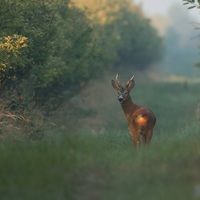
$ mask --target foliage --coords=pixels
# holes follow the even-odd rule
[[[3,83],[5,79],[15,78],[15,74],[17,74],[16,72],[20,70],[19,68],[25,67],[23,65],[19,65],[19,63],[22,63],[21,56],[20,58],[21,53],[21,49],[22,49],[28,46],[27,45],[26,42],[27,38],[20,35],[13,34],[15,35],[11,36],[7,36],[3,38],[0,38],[0,53],[1,51],[0,58],[0,83]]]
[[[101,8],[101,0],[95,6],[93,1],[94,9],[88,10],[84,9],[68,0],[44,0],[40,1],[36,0],[25,1],[19,0],[0,0],[0,35],[1,81],[0,100],[6,109],[2,111],[2,115],[16,116],[16,118],[2,118],[2,122],[5,124],[3,132],[6,132],[9,122],[20,129],[21,125],[15,124],[13,119],[22,117],[32,119],[32,115],[27,117],[26,110],[31,115],[30,110],[35,106],[42,106],[41,113],[44,108],[49,115],[53,109],[57,109],[63,101],[65,97],[70,98],[84,88],[87,82],[94,77],[100,77],[104,72],[114,68],[117,64],[122,63],[145,67],[155,61],[155,53],[157,50],[157,59],[159,56],[161,41],[156,32],[150,25],[149,21],[142,16],[141,10],[128,0],[124,2],[118,0],[106,1],[105,0]],[[10,47],[15,48],[11,52]],[[129,26],[125,25],[128,20]],[[100,9],[100,14],[96,11]]]
[[[78,6],[82,8],[85,7],[87,8],[87,16],[96,22],[104,25],[107,39],[106,42],[106,46],[111,47],[110,52],[112,52],[116,59],[115,61],[115,65],[130,65],[140,69],[144,69],[152,63],[155,62],[161,58],[163,49],[162,40],[158,35],[157,31],[151,26],[150,21],[144,17],[140,8],[140,7],[134,5],[133,1],[121,1],[117,0],[107,1],[102,0],[96,1],[84,1],[74,0]]]
[[[7,71],[7,77],[10,77],[12,82],[14,77],[17,82],[25,78],[29,79],[29,75],[33,75],[33,69],[38,68],[45,63],[50,48],[52,35],[54,34],[54,27],[52,23],[53,18],[55,10],[55,8],[50,8],[48,0],[44,0],[39,2],[36,0],[24,1],[26,2],[20,0],[16,1],[11,0],[9,1],[1,1],[0,12],[0,38],[8,38],[9,36],[22,37],[21,39],[19,38],[18,42],[23,42],[24,38],[28,38],[24,44],[28,47],[21,49],[20,53],[14,54],[14,57],[9,55],[9,61],[2,49],[1,50],[1,54],[4,60],[10,64],[6,67],[10,69]],[[1,86],[0,96],[4,96],[3,95],[5,88],[9,89],[11,83],[4,78],[4,82]],[[11,69],[9,65],[13,66],[11,71]]]
[[[122,10],[118,18],[114,21],[112,26],[116,27],[115,28],[118,41],[118,50],[117,50],[119,58],[119,65],[133,65],[139,69],[143,69],[147,67],[152,63],[160,59],[162,55],[163,46],[161,37],[159,37],[157,32],[151,25],[149,20],[145,18],[141,15],[137,13],[133,13],[127,10]]]
[[[52,93],[54,91],[61,92],[63,89],[68,90],[72,87],[78,87],[79,89],[81,83],[96,75],[100,73],[104,70],[104,66],[100,66],[101,60],[100,62],[101,56],[99,52],[100,50],[97,45],[98,39],[95,33],[91,24],[85,17],[83,12],[79,10],[74,7],[66,7],[62,5],[57,8],[56,19],[56,28],[57,26],[56,34],[52,43],[52,47],[48,56],[48,59],[44,66],[40,69],[39,68],[35,70],[35,73],[44,87],[52,89]]]
[[[2,1],[0,19],[1,19],[0,26],[1,30],[0,35],[3,39],[9,35],[19,35],[28,39],[26,44],[27,48],[14,56],[16,61],[12,63],[12,70],[8,65],[10,77],[15,77],[19,80],[24,78],[35,77],[34,85],[37,98],[44,102],[52,96],[58,95],[64,90],[68,90],[73,91],[75,87],[76,90],[81,88],[87,80],[100,74],[107,69],[116,64],[116,60],[131,62],[136,65],[140,62],[146,61],[140,65],[147,65],[155,60],[154,52],[161,52],[157,45],[160,41],[155,30],[151,28],[149,22],[145,19],[134,5],[129,1],[123,2],[115,0],[111,2],[105,1],[102,6],[100,0],[97,5],[91,4],[91,9],[97,16],[90,19],[87,18],[89,12],[85,10],[81,10],[72,4],[70,0],[62,0],[56,1],[44,0],[39,2],[36,0],[32,0],[24,2],[20,0],[16,1]],[[95,9],[103,9],[104,15],[107,20],[106,22],[100,23],[94,21],[98,15]],[[129,25],[124,25],[124,21],[128,21]],[[79,1],[79,6],[83,7]],[[150,38],[148,41],[144,38]],[[139,55],[135,54],[140,51]],[[136,59],[130,60],[131,57]],[[46,99],[42,100],[43,96]],[[101,15],[99,18],[103,19]],[[136,39],[135,35],[138,35]]]
[[[194,0],[183,0],[184,4],[183,2],[183,5],[193,5],[187,8],[190,9],[191,9],[195,8],[200,9],[200,1],[198,0],[196,4],[196,1]],[[199,29],[199,25],[197,25],[199,24],[195,25],[195,29]],[[196,66],[200,67],[200,63],[198,63],[200,62],[196,63]]]
[[[122,9],[125,9],[132,12],[141,12],[141,8],[135,5],[134,4],[131,0],[120,1],[118,0],[83,0],[85,1],[79,0],[72,0],[76,6],[84,10],[85,10],[87,17],[93,21],[100,24],[106,24],[111,23],[114,19],[118,18],[118,14],[120,13]]]
[[[1,21],[0,26],[1,30],[0,35],[2,36],[14,34],[18,33],[23,36],[28,38],[28,50],[26,53],[27,60],[23,64],[31,67],[28,69],[31,70],[34,66],[44,63],[48,54],[48,50],[53,32],[54,32],[54,28],[52,24],[53,13],[54,9],[50,7],[48,1],[44,0],[39,2],[36,0],[32,0],[24,2],[20,0],[16,1],[1,1]]]
[[[100,35],[103,31],[102,27],[93,25],[85,16],[84,12],[71,5],[69,0],[52,1],[48,0],[39,1],[35,0],[23,2],[25,1],[2,1],[0,19],[1,19],[0,26],[0,36],[4,37],[18,33],[29,39],[28,40],[26,51],[16,56],[18,62],[12,63],[12,69],[18,69],[14,71],[10,70],[9,73],[15,73],[16,81],[20,82],[23,78],[30,79],[30,76],[35,77],[31,85],[34,85],[35,95],[39,101],[45,102],[49,98],[60,94],[64,90],[68,90],[73,91],[75,87],[77,89],[81,88],[84,84],[84,82],[92,77],[99,75],[110,65],[111,67],[115,60],[105,53],[101,45],[106,43],[101,39],[106,36]]]
[[[183,5],[193,5],[187,8],[190,9],[192,9],[196,7],[196,8],[200,8],[200,4],[199,6],[200,2],[199,0],[198,1],[198,5],[197,5],[195,0],[183,0]]]

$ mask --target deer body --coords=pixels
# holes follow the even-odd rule
[[[112,80],[112,86],[117,90],[118,94],[118,99],[120,102],[128,123],[130,133],[134,143],[135,143],[136,148],[140,148],[140,136],[142,136],[143,143],[145,144],[149,144],[151,140],[153,133],[153,129],[155,125],[156,121],[156,117],[150,109],[138,105],[133,102],[130,96],[130,92],[133,87],[134,87],[135,83],[135,82],[132,77],[127,83],[125,87],[121,86],[121,85],[118,79],[118,75],[117,74],[116,79],[117,80]]]

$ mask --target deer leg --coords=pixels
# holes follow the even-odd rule
[[[139,149],[140,147],[140,142],[139,138],[133,137],[132,135],[132,140],[134,145],[136,149]]]
[[[141,148],[140,147],[140,140],[138,131],[135,127],[134,129],[134,126],[129,126],[130,133],[133,141],[136,148],[137,149]]]
[[[146,132],[147,134],[146,127],[142,126],[140,128],[140,135],[142,135],[142,141],[144,142],[142,143],[146,145],[147,143],[147,136]]]
[[[151,131],[150,129],[147,133],[146,138],[147,142],[146,140],[147,144],[151,144],[150,143],[153,133],[152,129]]]
[[[139,139],[135,141],[134,139],[134,143],[137,150],[138,149],[140,148],[140,143]]]
[[[147,139],[146,135],[143,134],[142,136],[142,140],[145,145],[147,144]]]

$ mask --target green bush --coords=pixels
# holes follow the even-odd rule
[[[81,88],[87,80],[102,73],[108,65],[108,61],[113,63],[113,59],[108,58],[109,56],[105,54],[102,46],[104,36],[101,35],[103,31],[102,27],[95,25],[88,19],[86,17],[84,12],[73,6],[69,0],[52,1],[48,0],[39,1],[33,0],[25,2],[23,1],[14,1],[3,1],[2,3],[0,15],[0,37],[5,37],[8,35],[12,35],[17,33],[27,38],[27,46],[26,50],[16,56],[19,62],[12,63],[13,70],[9,70],[9,73],[15,78],[15,82],[25,79],[30,80],[30,75],[32,78],[31,86],[35,91],[35,96],[38,101],[43,101],[44,102],[53,96],[60,94],[64,90],[68,90],[72,91]],[[3,69],[1,66],[1,72]]]
[[[162,40],[155,29],[151,26],[149,18],[147,19],[139,13],[135,12],[134,13],[127,10],[122,10],[118,18],[113,22],[112,26],[118,27],[116,28],[117,33],[116,33],[118,40],[118,46],[117,53],[118,51],[119,60],[118,64],[128,66],[134,66],[139,69],[144,69],[161,58],[163,49]]]
[[[7,58],[12,67],[7,71],[7,77],[12,77],[12,80],[23,90],[24,85],[20,84],[24,78],[33,91],[35,100],[39,103],[45,104],[51,97],[62,98],[63,91],[67,91],[72,95],[82,88],[89,79],[102,75],[104,71],[112,68],[117,64],[133,65],[138,67],[143,68],[160,58],[160,54],[162,46],[161,41],[156,32],[150,25],[149,21],[140,14],[128,8],[128,3],[121,7],[117,13],[112,13],[113,17],[109,21],[109,23],[98,23],[91,19],[87,18],[87,11],[81,10],[73,5],[70,0],[41,0],[43,1],[34,0],[26,1],[18,0],[1,1],[0,14],[0,38],[4,38],[8,36],[17,35],[27,38],[26,43],[27,47],[21,50],[15,57],[14,63],[11,57]],[[8,82],[4,85],[11,87]],[[3,68],[1,64],[1,73]],[[2,55],[2,50],[0,49]]]
[[[16,64],[12,67],[16,67],[15,74],[17,78],[21,78],[28,75],[32,69],[41,65],[45,62],[50,48],[52,35],[54,34],[55,28],[52,22],[54,15],[55,9],[51,8],[49,2],[44,0],[39,2],[36,0],[24,1],[26,2],[20,0],[16,1],[10,0],[12,1],[1,1],[0,20],[1,21],[0,26],[0,37],[4,37],[8,35],[12,35],[16,34],[21,35],[27,38],[27,47],[26,52],[20,55],[22,62],[18,63],[14,63]]]
[[[27,46],[26,42],[27,38],[19,35],[14,34],[13,36],[8,36],[0,38],[0,53],[1,51],[0,58],[0,85],[2,85],[4,83],[5,79],[10,79],[15,78],[16,74],[14,73],[19,70],[19,66],[22,70],[24,66],[22,65],[20,65],[18,64],[23,62],[23,61],[20,55],[23,48],[27,47]]]
[[[99,50],[96,44],[96,40],[94,31],[89,21],[85,17],[83,12],[73,7],[69,8],[63,5],[57,9],[56,19],[56,33],[52,43],[53,43],[52,48],[48,56],[48,60],[42,68],[36,68],[35,73],[42,83],[44,88],[50,88],[53,90],[66,90],[72,87],[80,87],[80,85],[83,81],[87,80],[96,74],[97,74],[103,70],[103,66],[99,66],[99,64],[97,60],[99,55]]]

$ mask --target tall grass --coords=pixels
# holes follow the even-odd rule
[[[0,199],[49,199],[117,199],[141,199],[164,200],[170,199],[174,200],[181,199],[185,200],[199,198],[198,188],[200,183],[200,175],[199,171],[200,159],[200,137],[197,133],[200,129],[197,125],[190,126],[190,132],[195,134],[175,133],[171,139],[165,136],[159,138],[155,138],[150,147],[144,147],[139,151],[134,149],[129,135],[125,132],[118,131],[101,133],[96,135],[88,133],[76,134],[59,131],[56,135],[47,137],[41,141],[28,141],[24,142],[14,141],[5,141],[0,144]]]

